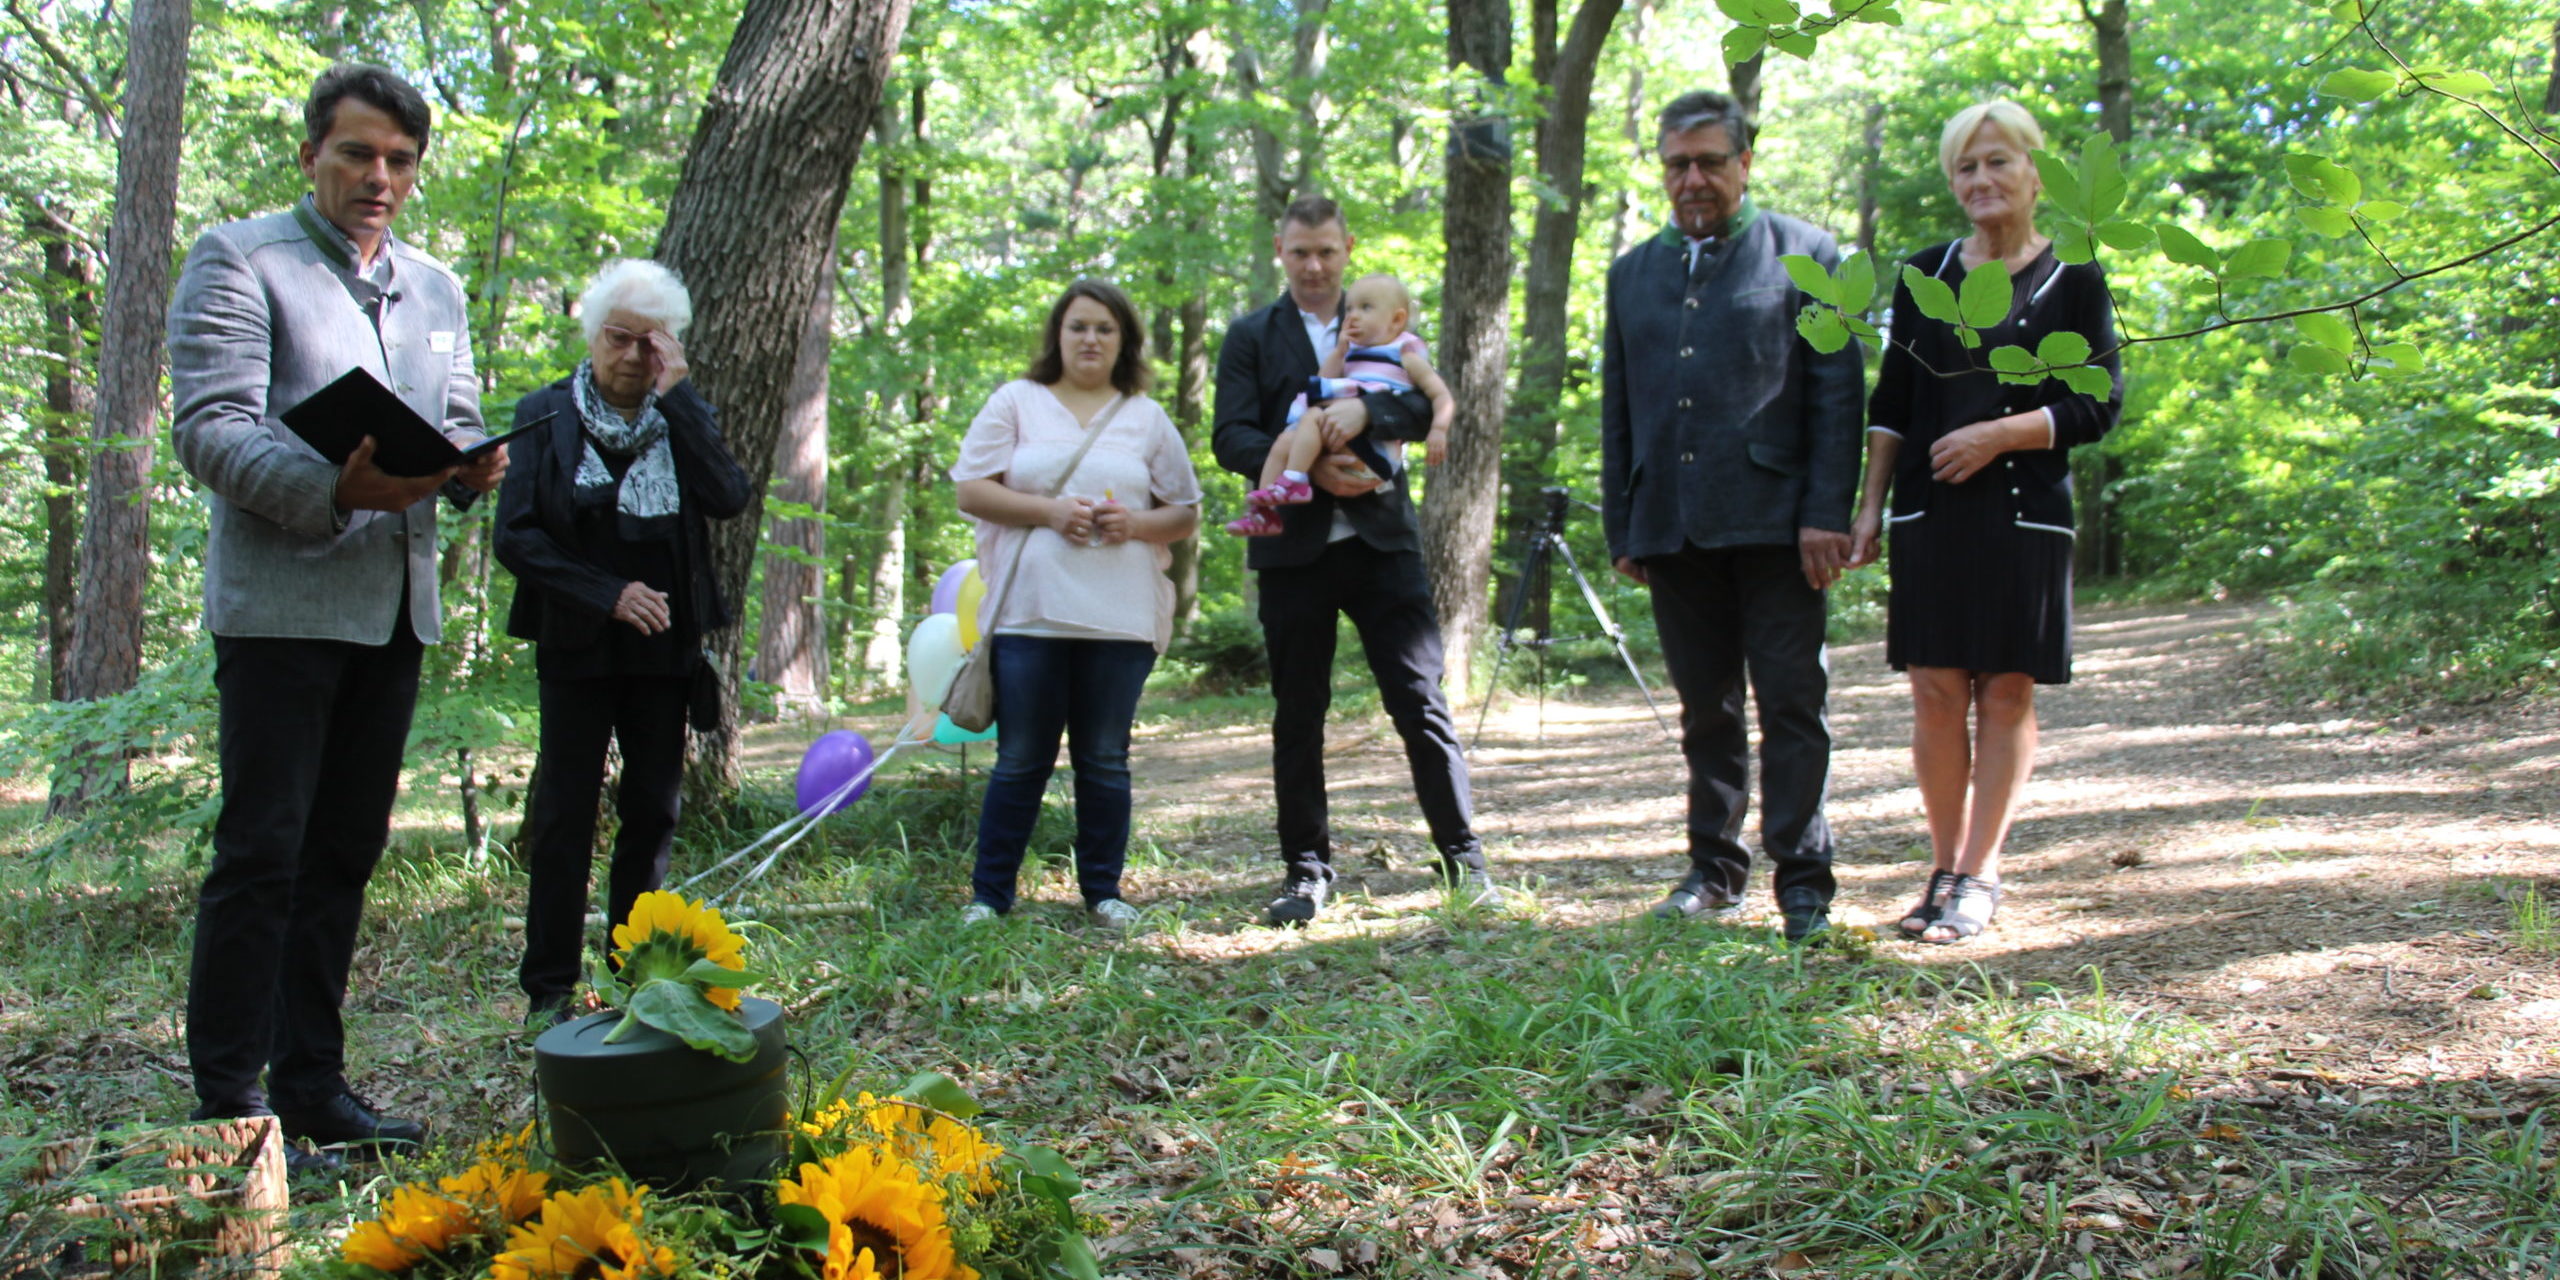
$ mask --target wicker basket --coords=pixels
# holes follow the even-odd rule
[[[151,1131],[129,1138],[123,1146],[104,1150],[93,1137],[52,1143],[40,1151],[28,1182],[37,1186],[93,1168],[113,1168],[139,1184],[109,1197],[75,1193],[59,1203],[57,1211],[72,1219],[106,1220],[111,1226],[90,1244],[86,1269],[55,1263],[51,1275],[174,1275],[269,1277],[282,1273],[280,1238],[288,1197],[283,1141],[276,1119],[266,1116]]]

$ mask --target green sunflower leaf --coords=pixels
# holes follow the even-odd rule
[[[742,988],[762,980],[762,976],[748,971],[729,968],[707,959],[694,961],[680,976],[682,981],[694,983],[700,986],[733,989]]]
[[[1053,1265],[1073,1280],[1102,1280],[1101,1262],[1089,1241],[1081,1233],[1065,1232],[1057,1241]]]
[[[776,1224],[778,1241],[794,1249],[822,1251],[827,1247],[832,1226],[824,1213],[812,1206],[804,1204],[776,1205],[772,1210]]]
[[[712,1004],[700,991],[685,982],[654,980],[642,984],[630,999],[629,1014],[650,1026],[674,1036],[693,1047],[736,1062],[747,1062],[755,1056],[757,1041],[737,1016]]]

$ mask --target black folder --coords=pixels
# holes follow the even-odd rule
[[[358,366],[281,414],[282,420],[326,459],[341,467],[368,434],[376,440],[375,465],[388,475],[406,477],[430,475],[467,464],[509,440],[548,422],[552,414],[507,432],[489,435],[466,448],[457,446],[363,368]]]

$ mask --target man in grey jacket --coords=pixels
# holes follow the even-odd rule
[[[1848,567],[1850,507],[1858,464],[1864,364],[1855,345],[1825,357],[1800,340],[1793,323],[1804,301],[1779,259],[1803,253],[1831,268],[1840,258],[1832,237],[1805,222],[1761,210],[1747,198],[1753,126],[1725,94],[1698,91],[1673,100],[1660,115],[1657,143],[1673,225],[1614,262],[1607,280],[1602,412],[1604,528],[1615,568],[1649,589],[1668,668],[1682,699],[1683,748],[1689,773],[1688,840],[1691,871],[1654,913],[1672,919],[1737,911],[1744,899],[1749,853],[1739,839],[1747,807],[1748,741],[1743,718],[1743,682],[1747,670],[1762,727],[1763,838],[1788,939],[1801,941],[1827,928],[1833,842],[1821,812],[1828,771],[1826,589]]]
[[[466,467],[413,478],[384,473],[368,436],[342,466],[330,464],[282,423],[279,415],[356,366],[365,368],[428,422],[465,444],[482,433],[462,286],[447,269],[389,234],[428,144],[430,110],[415,88],[380,67],[341,64],[319,76],[307,101],[300,161],[312,191],[290,210],[210,229],[192,248],[168,320],[176,456],[207,491],[206,624],[216,646],[222,799],[197,915],[188,1004],[188,1038],[199,1120],[276,1113],[287,1137],[323,1146],[417,1145],[425,1126],[385,1114],[348,1085],[341,1014],[367,882],[386,844],[424,645],[440,638],[436,522],[439,492],[461,505],[497,486],[507,467],[503,445]]]

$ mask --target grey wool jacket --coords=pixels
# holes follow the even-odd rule
[[[338,471],[281,421],[280,414],[356,366],[367,368],[425,420],[459,439],[482,434],[463,286],[442,264],[393,239],[392,290],[383,302],[380,332],[350,295],[320,234],[291,210],[211,228],[193,245],[173,295],[168,338],[176,457],[209,493],[204,625],[216,635],[386,643],[404,620],[424,643],[440,638],[435,497],[400,512],[353,511],[339,527],[333,501]],[[469,491],[447,485],[458,501]]]
[[[1830,356],[1817,353],[1796,333],[1795,318],[1807,300],[1786,275],[1780,255],[1804,254],[1833,269],[1840,259],[1833,237],[1812,224],[1745,205],[1735,218],[1741,224],[1692,283],[1683,236],[1673,227],[1629,250],[1612,265],[1607,280],[1602,374],[1603,524],[1612,558],[1669,555],[1690,544],[1702,549],[1795,544],[1799,527],[1846,531],[1857,481],[1862,431],[1864,361],[1855,342]]]

